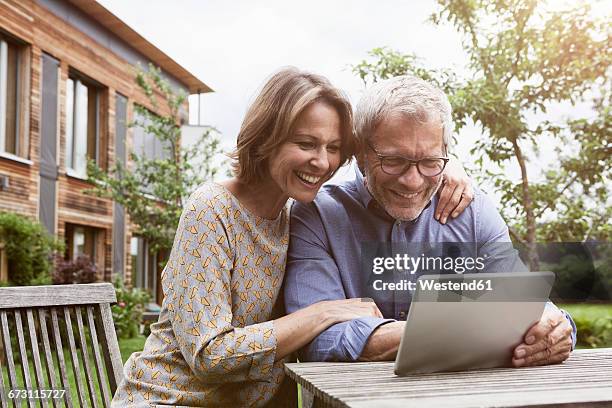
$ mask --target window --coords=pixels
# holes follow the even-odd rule
[[[86,178],[87,159],[99,162],[98,152],[99,144],[99,131],[100,93],[98,87],[75,75],[71,75],[67,80],[66,97],[66,167],[75,175]]]
[[[131,274],[132,286],[144,289],[151,295],[151,302],[159,304],[161,301],[158,290],[159,262],[158,254],[150,249],[149,245],[145,239],[137,236],[132,236],[130,243],[131,267]]]
[[[25,92],[24,87],[27,81],[22,77],[25,72],[22,68],[26,59],[25,48],[0,32],[0,153],[6,153],[23,157],[27,157],[27,133],[24,128],[26,108],[24,98]]]
[[[145,127],[150,125],[150,120],[136,109],[134,115],[134,122],[138,124],[133,127],[133,147],[132,151],[137,155],[149,159],[164,159],[171,158],[171,153],[169,146],[165,149],[163,143],[154,134],[146,132]]]
[[[73,260],[82,255],[88,256],[92,262],[94,262],[99,269],[103,266],[104,259],[103,246],[103,231],[97,228],[73,224],[66,224],[65,237],[66,244],[67,258]]]

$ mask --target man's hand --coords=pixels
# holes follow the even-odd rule
[[[462,165],[458,160],[451,158],[447,165],[443,174],[443,183],[439,191],[439,198],[435,213],[435,217],[440,223],[445,224],[449,215],[455,218],[470,204],[474,197],[474,192],[471,186],[470,180]]]
[[[512,361],[513,366],[518,367],[543,365],[561,363],[569,357],[572,347],[572,339],[571,337],[572,329],[571,325],[564,314],[557,308],[547,306],[540,321],[532,326],[526,333],[524,337],[524,342],[515,348]]]

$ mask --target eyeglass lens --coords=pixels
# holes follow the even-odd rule
[[[383,157],[381,163],[383,171],[391,175],[397,175],[402,174],[409,169],[410,164],[415,164],[420,174],[424,176],[431,177],[439,175],[443,170],[445,166],[445,161],[441,159],[427,158],[416,161],[412,161],[401,157]]]

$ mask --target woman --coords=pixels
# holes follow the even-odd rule
[[[323,77],[288,68],[280,71],[267,82],[246,115],[238,137],[238,144],[233,156],[236,177],[221,184],[204,184],[191,196],[181,217],[170,258],[162,274],[162,282],[165,296],[159,321],[153,325],[143,351],[135,354],[126,362],[124,379],[112,401],[115,407],[161,405],[204,406],[291,406],[288,398],[296,388],[283,385],[283,360],[332,324],[364,316],[382,316],[373,302],[358,299],[321,302],[289,315],[283,316],[279,294],[283,278],[289,234],[289,198],[307,202],[312,201],[320,187],[353,153],[352,111],[348,100]]]

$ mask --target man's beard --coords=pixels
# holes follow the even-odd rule
[[[411,207],[399,208],[387,200],[386,196],[393,193],[389,192],[385,187],[374,187],[368,180],[372,181],[372,177],[368,177],[369,170],[366,174],[367,189],[373,197],[387,213],[388,215],[397,220],[405,222],[408,221],[413,221],[418,218],[439,189],[442,183],[443,178],[441,175],[435,186],[429,187],[430,191],[428,191],[426,198],[419,203],[420,209],[416,210],[416,207],[411,215],[406,215],[406,209],[412,209]],[[385,195],[384,189],[388,191]]]

